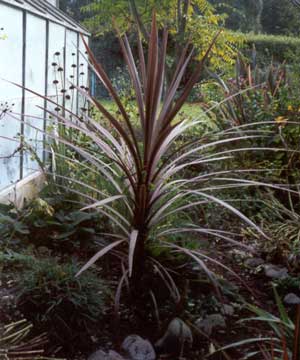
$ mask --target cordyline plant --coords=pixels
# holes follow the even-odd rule
[[[194,53],[189,44],[185,47],[168,88],[164,89],[164,81],[168,34],[167,28],[163,30],[162,39],[159,39],[155,15],[153,15],[147,62],[145,57],[142,41],[138,36],[139,64],[135,62],[127,37],[118,33],[121,48],[129,73],[135,93],[138,112],[138,122],[131,118],[103,68],[97,61],[83,38],[89,60],[90,67],[105,86],[118,109],[117,114],[113,114],[88,93],[78,88],[82,96],[86,97],[103,116],[107,120],[106,124],[96,120],[85,112],[80,116],[64,116],[63,111],[59,113],[46,109],[47,113],[56,118],[59,125],[85,136],[90,144],[85,146],[57,135],[48,134],[49,137],[67,146],[77,154],[76,158],[63,155],[63,160],[82,169],[82,173],[92,173],[92,182],[88,183],[81,178],[77,179],[68,174],[55,174],[69,183],[68,188],[82,197],[86,203],[84,210],[96,209],[111,220],[115,233],[106,234],[111,241],[89,260],[81,269],[78,276],[107,253],[112,252],[122,260],[123,275],[120,281],[117,293],[118,300],[123,286],[128,280],[134,289],[138,288],[150,266],[162,279],[177,302],[180,298],[178,290],[168,270],[157,259],[150,255],[149,246],[154,242],[161,248],[189,256],[195,261],[216,285],[214,277],[205,264],[208,259],[230,272],[228,268],[198,250],[188,249],[172,241],[168,241],[168,237],[182,233],[195,233],[228,241],[236,245],[240,245],[229,232],[189,224],[174,226],[179,217],[193,207],[199,207],[208,204],[222,206],[262,233],[256,225],[228,202],[218,198],[216,194],[219,190],[262,184],[255,181],[241,180],[235,176],[245,171],[217,170],[191,176],[187,169],[207,165],[213,162],[218,163],[233,156],[230,149],[217,150],[219,146],[234,142],[239,144],[243,140],[262,135],[244,130],[242,135],[235,130],[224,131],[213,138],[205,137],[184,141],[184,134],[202,123],[198,118],[192,121],[176,117],[202,73],[210,52],[218,38],[218,33],[202,58],[195,66],[192,75],[187,79],[183,79]],[[235,147],[233,152],[253,150],[246,147]],[[183,140],[182,145],[176,147],[175,139]],[[47,98],[48,104],[58,105],[51,99]]]
[[[165,28],[160,42],[154,14],[148,50],[148,61],[145,60],[142,42],[138,37],[139,69],[134,59],[127,37],[118,33],[121,48],[130,76],[135,93],[139,117],[138,130],[142,133],[141,140],[135,124],[130,118],[105,71],[95,58],[89,47],[85,44],[91,67],[99,79],[105,86],[115,103],[122,117],[122,123],[110,113],[95,98],[89,98],[92,103],[108,120],[114,130],[114,134],[110,133],[100,124],[85,116],[83,121],[88,129],[86,133],[100,148],[103,156],[114,165],[104,171],[104,175],[113,186],[117,195],[96,202],[84,208],[85,210],[104,206],[108,202],[115,200],[123,201],[125,212],[117,213],[115,208],[109,216],[122,231],[124,236],[101,250],[80,270],[79,275],[101,257],[122,244],[127,244],[128,252],[127,272],[134,286],[143,275],[147,261],[147,243],[154,232],[157,238],[181,232],[196,231],[226,237],[226,235],[212,230],[188,227],[184,228],[163,230],[159,233],[156,231],[170,216],[202,202],[214,201],[221,205],[222,201],[206,193],[187,189],[186,184],[197,183],[200,179],[186,179],[177,175],[189,166],[215,160],[209,157],[196,160],[190,159],[208,145],[199,145],[200,141],[192,145],[188,144],[181,149],[173,150],[172,146],[175,140],[194,124],[182,120],[176,122],[175,118],[187,99],[193,87],[202,73],[205,63],[218,36],[213,41],[191,76],[179,93],[179,88],[193,55],[193,50],[187,45],[182,54],[170,85],[163,97],[165,67],[168,37],[168,32]],[[190,255],[206,269],[205,264],[198,254],[171,243],[163,245]],[[154,267],[160,267],[156,260],[152,259]],[[236,212],[229,204],[222,204]]]

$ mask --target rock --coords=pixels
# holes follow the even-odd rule
[[[245,261],[245,265],[248,267],[253,268],[257,268],[257,267],[262,265],[264,264],[264,260],[260,258],[249,258]]]
[[[193,342],[193,338],[192,333],[190,329],[187,324],[180,319],[176,318],[171,321],[166,332],[162,338],[157,341],[155,345],[155,349],[160,353],[169,354],[181,354],[185,346],[187,345],[191,347]]]
[[[284,279],[288,277],[288,269],[284,267],[279,267],[275,265],[270,264],[265,266],[265,275],[273,279]]]
[[[284,299],[284,302],[290,305],[299,305],[300,303],[300,297],[293,293],[290,293],[286,295]]]
[[[6,296],[2,296],[1,299],[1,305],[5,306],[9,306],[13,303],[14,299],[14,296],[10,295],[4,295]]]
[[[129,335],[124,341],[122,345],[122,350],[124,350],[130,359],[131,360],[154,360],[156,359],[156,355],[155,351],[153,347],[149,341],[144,339],[137,335]]]
[[[14,305],[16,300],[15,296],[13,295],[11,291],[5,288],[1,289],[0,290],[0,306],[7,307]]]
[[[221,313],[226,316],[233,316],[235,312],[235,310],[233,306],[232,305],[224,304],[221,309]]]
[[[119,354],[114,351],[110,351],[107,353],[101,350],[99,350],[89,356],[88,360],[127,360],[124,358]]]
[[[47,257],[47,256],[50,257],[51,255],[51,250],[45,246],[39,246],[37,249],[37,251],[40,256]]]
[[[211,335],[213,331],[226,328],[226,325],[224,317],[220,314],[210,314],[212,315],[207,315],[204,319],[200,319],[196,322],[196,326],[204,333],[209,336]]]

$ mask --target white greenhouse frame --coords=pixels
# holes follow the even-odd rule
[[[70,17],[52,5],[53,1],[41,0],[0,0],[0,164],[0,202],[13,201],[18,206],[22,206],[24,199],[34,196],[43,183],[43,179],[37,163],[28,152],[24,151],[19,145],[22,138],[33,148],[40,159],[45,159],[45,139],[42,131],[46,129],[46,112],[40,108],[52,107],[42,98],[36,97],[23,89],[26,87],[44,96],[58,98],[58,85],[52,85],[57,76],[54,72],[53,65],[57,60],[64,70],[61,74],[63,87],[67,88],[67,84],[72,83],[78,86],[88,86],[88,65],[85,58],[82,54],[85,50],[81,38],[81,34],[88,41],[90,34]],[[65,96],[61,95],[62,105],[78,114],[82,105],[82,96],[75,90],[76,94],[69,106],[65,101]],[[20,87],[11,84],[6,80],[18,83]],[[35,126],[38,130],[34,130],[31,125]]]

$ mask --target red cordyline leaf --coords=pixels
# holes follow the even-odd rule
[[[138,106],[140,119],[143,129],[145,125],[144,102],[141,80],[140,82],[137,68],[132,53],[129,43],[129,42],[126,35],[124,37],[124,42],[123,40],[120,32],[117,26],[115,24],[115,27],[117,31],[119,40],[124,56],[132,81],[134,89],[135,89],[137,106]]]
[[[132,142],[123,127],[119,124],[118,120],[113,117],[105,108],[101,103],[94,98],[91,100],[96,107],[112,124],[121,135],[133,156],[135,160],[137,169],[141,170],[141,161],[139,148],[136,135],[134,131],[128,115],[108,76],[102,67],[97,61],[87,43],[82,35],[81,37],[85,46],[87,52],[89,56],[90,64],[95,73],[107,89],[111,95],[118,107],[125,121],[127,127],[130,133]]]
[[[130,235],[129,244],[129,253],[128,257],[129,271],[129,277],[131,277],[132,276],[134,259],[134,255],[137,241],[139,232],[137,230],[133,230]]]
[[[153,168],[161,155],[157,158],[157,153],[161,153],[160,148],[164,143],[170,132],[169,125],[183,105],[191,90],[194,85],[198,80],[204,65],[212,48],[216,41],[219,34],[216,35],[205,55],[197,66],[195,71],[188,81],[181,94],[178,100],[174,104],[174,99],[186,68],[190,61],[192,56],[192,51],[187,58],[188,45],[184,50],[177,67],[170,85],[165,99],[161,105],[165,63],[168,37],[168,31],[164,29],[161,46],[159,46],[157,25],[155,12],[153,12],[152,24],[148,52],[148,61],[146,67],[142,43],[139,35],[138,38],[138,45],[140,61],[141,75],[142,81],[140,78],[127,37],[123,37],[118,29],[117,30],[119,40],[125,61],[127,65],[132,82],[135,91],[141,125],[143,132],[143,142],[144,162],[143,166],[136,169],[138,177],[143,177],[143,169],[148,169],[149,162],[153,162],[156,159],[154,164],[149,165]],[[134,157],[139,156],[139,152],[136,137],[129,118],[124,112],[124,108],[116,92],[101,65],[97,64],[96,60],[83,37],[83,39],[92,67],[99,79],[107,88],[123,116],[126,124],[130,131],[134,144],[130,144],[129,139],[122,128],[109,112],[104,109],[97,101],[93,100],[95,105],[121,134]],[[148,172],[148,181],[151,181],[150,177]]]
[[[98,208],[102,207],[108,203],[115,201],[115,200],[123,198],[125,196],[120,195],[118,196],[114,196],[107,198],[104,199],[87,206],[81,209],[81,211],[85,211],[86,210]]]
[[[294,345],[293,352],[293,360],[295,360],[299,359],[300,349],[300,304],[297,304],[296,315],[295,329],[294,336],[294,342],[293,347]]]
[[[117,241],[108,245],[95,254],[80,270],[76,275],[77,278],[82,272],[83,272],[89,268],[99,259],[108,253],[114,248],[118,246],[122,243],[124,242],[124,240],[120,240],[118,241]]]
[[[281,360],[289,360],[288,350],[285,336],[283,334],[282,336],[282,340],[281,338],[282,342],[283,355],[283,359]],[[294,360],[294,358],[292,359]]]

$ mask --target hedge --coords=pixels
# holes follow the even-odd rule
[[[246,50],[251,51],[254,44],[257,52],[257,57],[259,62],[268,62],[272,59],[277,62],[287,61],[288,63],[292,63],[298,61],[300,52],[300,38],[296,37],[288,36],[282,36],[262,34],[244,34],[244,44]]]

